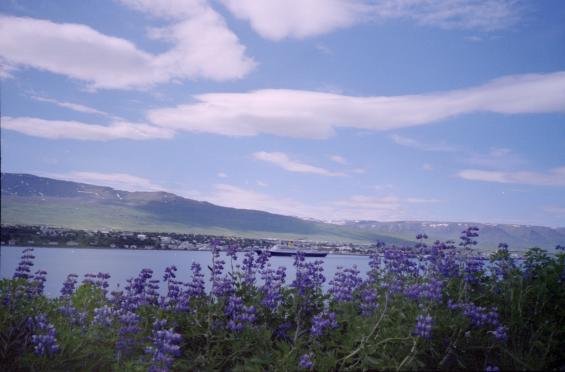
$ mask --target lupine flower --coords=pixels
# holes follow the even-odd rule
[[[492,366],[490,365],[486,367],[485,372],[499,372],[500,370],[501,369],[497,366]]]
[[[275,272],[269,265],[261,272],[261,277],[265,283],[261,288],[262,293],[263,291],[264,296],[261,302],[261,304],[272,311],[276,309],[282,301],[281,289],[284,284],[286,275],[286,267],[279,267]]]
[[[32,326],[33,332],[31,341],[34,346],[34,354],[42,356],[48,356],[52,354],[57,353],[60,349],[56,339],[56,331],[54,325],[47,322],[47,318],[45,314],[39,314],[39,315],[29,319],[28,323]]]
[[[177,268],[173,265],[166,268],[165,273],[163,277],[163,281],[167,282],[167,295],[160,298],[160,307],[164,309],[169,308],[173,309],[176,308],[180,300],[181,292],[181,286],[184,284],[180,281],[175,280]]]
[[[469,248],[472,246],[477,244],[477,241],[473,239],[479,236],[478,232],[480,228],[472,226],[461,232],[460,241],[461,239],[461,241],[459,245],[464,247],[465,248]]]
[[[335,275],[333,280],[328,283],[332,286],[329,290],[330,295],[331,293],[333,299],[338,302],[347,302],[353,300],[353,292],[358,289],[359,285],[362,283],[362,279],[359,276],[359,271],[355,265],[351,268],[343,268],[339,266],[337,268],[338,270]]]
[[[250,325],[254,322],[256,318],[255,314],[256,310],[254,306],[245,306],[243,301],[240,297],[236,296],[230,296],[226,305],[225,311],[224,312],[227,319],[228,319],[227,326],[228,329],[234,332],[240,332],[244,329],[246,325]]]
[[[325,280],[323,273],[323,266],[322,268],[323,261],[317,260],[313,262],[305,262],[305,258],[303,252],[297,252],[295,258],[294,265],[296,268],[296,278],[291,285],[291,287],[295,288],[301,296],[317,291],[321,291],[321,286]]]
[[[119,316],[119,320],[121,327],[119,331],[119,338],[116,344],[116,349],[118,356],[128,354],[134,349],[136,345],[136,341],[135,337],[140,331],[139,323],[141,319],[134,312],[127,311]]]
[[[201,297],[205,295],[205,291],[204,276],[202,273],[201,265],[197,262],[193,262],[191,266],[192,275],[191,280],[187,285],[187,292],[190,297]]]
[[[154,321],[153,330],[151,338],[152,342],[151,346],[146,347],[145,353],[151,356],[151,365],[148,371],[168,371],[172,366],[175,357],[181,354],[179,345],[182,340],[181,335],[177,333],[171,328],[167,330],[165,328],[167,323],[166,319]]]
[[[30,283],[30,286],[28,286],[27,291],[30,296],[38,296],[42,294],[43,294],[44,286],[46,279],[47,272],[44,270],[38,270],[33,277],[33,278]]]
[[[242,269],[243,271],[243,283],[246,285],[251,287],[255,284],[256,266],[254,259],[255,256],[253,251],[248,251],[244,256]]]
[[[34,264],[33,261],[36,257],[32,254],[33,252],[33,248],[25,248],[22,252],[19,263],[15,271],[13,278],[16,279],[20,278],[23,279],[28,280],[34,277],[30,274],[31,268]]]
[[[336,314],[333,312],[323,312],[316,315],[312,318],[312,323],[310,331],[311,336],[318,337],[323,335],[327,329],[335,329],[339,327],[339,325],[336,320]]]
[[[226,249],[226,253],[232,260],[236,261],[237,259],[237,246],[234,244],[229,244]]]
[[[225,261],[220,259],[220,254],[218,249],[214,246],[212,253],[212,258],[213,262],[212,269],[212,274],[210,279],[212,282],[212,294],[217,297],[222,297],[230,295],[234,291],[233,284],[234,284],[232,279],[225,274],[222,278],[221,276],[223,272]]]
[[[76,274],[69,274],[63,284],[63,287],[60,292],[61,292],[61,299],[67,299],[71,297],[74,292],[77,281],[78,275]]]
[[[262,271],[269,261],[270,257],[270,252],[266,251],[261,251],[256,261],[257,268],[258,267]]]
[[[94,309],[94,316],[92,322],[93,325],[99,325],[97,326],[107,327],[111,326],[113,322],[117,315],[117,311],[114,309],[106,305],[102,307]]]
[[[300,357],[299,366],[300,369],[309,369],[307,370],[313,369],[314,365],[312,359],[314,359],[314,354],[312,353],[307,353],[305,354],[304,354]]]
[[[500,325],[492,332],[496,339],[496,340],[501,341],[503,342],[507,340],[508,336],[507,335],[507,327],[502,325]]]
[[[373,316],[374,312],[378,306],[377,299],[377,291],[373,284],[368,280],[363,287],[361,291],[361,299],[360,303],[361,315],[365,317]]]
[[[416,336],[425,339],[430,339],[431,337],[432,323],[432,317],[429,315],[420,315],[415,319],[417,320],[416,327],[413,333]]]

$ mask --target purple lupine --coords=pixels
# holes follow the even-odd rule
[[[179,344],[181,343],[183,337],[179,334],[174,332],[173,328],[165,329],[167,323],[166,319],[154,321],[151,339],[153,341],[151,346],[146,347],[145,353],[151,356],[151,366],[149,367],[149,371],[158,372],[167,371],[172,367],[175,357],[179,356],[181,353]]]
[[[321,286],[325,280],[323,273],[323,261],[317,260],[313,262],[305,262],[305,258],[303,252],[297,252],[295,258],[294,265],[296,268],[296,279],[292,282],[291,287],[295,288],[301,296],[305,296],[314,292],[321,291]]]
[[[261,304],[273,312],[281,303],[283,298],[282,296],[281,289],[284,284],[286,276],[286,267],[279,267],[275,272],[269,265],[261,272],[261,278],[263,279],[264,283],[260,290],[263,292],[263,297],[261,301]]]
[[[419,315],[416,319],[417,321],[415,329],[413,333],[415,337],[416,336],[425,339],[431,339],[432,323],[432,317],[429,315]]]
[[[158,291],[159,287],[158,285],[159,281],[151,279],[153,275],[153,270],[146,268],[141,270],[140,274],[135,278],[127,280],[128,284],[125,288],[125,293],[122,300],[122,307],[123,307],[129,310],[134,310],[141,306],[151,304],[156,304],[158,301]]]
[[[377,291],[373,283],[369,280],[362,286],[361,293],[361,299],[360,303],[361,315],[365,317],[373,316],[374,312],[378,306],[377,299]]]
[[[497,366],[494,366],[490,365],[486,367],[485,372],[499,372],[500,370],[501,369]]]
[[[34,276],[30,283],[31,284],[27,289],[29,295],[32,296],[38,296],[42,294],[44,290],[47,272],[44,270],[39,270],[37,271],[36,271]]]
[[[340,326],[336,320],[336,314],[333,312],[327,312],[325,311],[321,313],[316,315],[312,319],[312,324],[310,329],[310,333],[312,337],[319,337],[323,335],[329,329],[335,329]]]
[[[96,276],[96,278],[94,282],[94,284],[97,288],[101,289],[104,295],[108,294],[107,293],[107,288],[109,287],[108,280],[110,278],[110,274],[108,273],[103,273],[99,272]]]
[[[478,232],[480,228],[473,226],[472,226],[461,232],[460,241],[461,239],[461,241],[459,245],[465,248],[469,248],[472,246],[477,244],[477,240],[473,239],[479,236]]]
[[[110,327],[117,316],[118,315],[117,311],[113,308],[106,305],[102,307],[96,308],[94,310],[94,315],[92,320],[92,324],[103,327]]]
[[[337,302],[347,302],[353,300],[353,294],[358,288],[362,282],[362,280],[359,276],[360,271],[357,268],[355,264],[352,268],[346,268],[344,269],[340,266],[337,267],[337,271],[335,274],[334,279],[329,282],[331,286],[329,292],[332,296],[333,300]]]
[[[39,315],[29,319],[28,324],[32,327],[33,332],[31,341],[34,346],[34,354],[42,356],[48,356],[58,352],[60,349],[56,339],[56,330],[53,324],[47,322],[47,318],[45,314],[39,314]]]
[[[269,252],[265,250],[260,252],[256,262],[257,267],[261,270],[265,269],[264,268],[268,263],[270,259],[270,252]]]
[[[82,282],[82,285],[94,285],[96,280],[96,275],[91,273],[86,273],[85,275],[84,273],[84,278]]]
[[[224,313],[228,320],[227,324],[227,328],[233,332],[241,332],[246,326],[251,324],[255,321],[256,317],[256,310],[254,306],[245,306],[242,298],[233,295],[229,297]]]
[[[132,312],[127,311],[119,316],[119,322],[121,326],[119,332],[119,336],[118,340],[116,344],[116,349],[118,356],[126,355],[132,352],[137,344],[135,336],[141,331],[139,324],[140,320],[139,316]]]
[[[193,262],[191,266],[192,275],[191,280],[187,285],[187,292],[190,297],[201,297],[205,295],[205,290],[204,275],[202,272],[201,266],[198,262]]]
[[[22,252],[19,263],[17,267],[13,276],[13,279],[23,279],[28,280],[32,278],[31,272],[31,268],[34,264],[33,259],[34,261],[35,257],[32,253],[33,253],[33,248],[25,248]]]
[[[226,275],[222,276],[224,268],[225,261],[220,259],[220,254],[218,249],[214,245],[212,252],[212,259],[213,263],[212,268],[212,274],[210,279],[212,282],[212,294],[217,297],[224,297],[230,295],[234,290],[234,284],[232,279]]]
[[[256,264],[254,259],[255,255],[253,251],[248,251],[244,256],[242,269],[243,271],[243,284],[251,287],[255,285],[256,277]]]
[[[60,298],[63,299],[69,299],[75,291],[75,287],[77,282],[78,276],[77,274],[69,274],[63,284],[63,287],[60,292],[61,294]]]
[[[180,281],[175,280],[176,276],[175,272],[177,271],[177,267],[173,265],[165,268],[165,273],[163,277],[163,281],[167,283],[167,293],[165,297],[161,297],[159,303],[161,308],[165,309],[169,308],[173,309],[176,308],[180,301],[181,293],[181,287],[184,283]]]
[[[416,300],[429,300],[439,302],[442,300],[442,294],[443,282],[438,279],[433,278],[427,283],[419,284],[415,284],[408,286],[404,289],[404,294],[409,298]]]
[[[237,254],[238,248],[237,250],[237,245],[233,244],[229,244],[226,249],[226,255],[236,262],[237,258]]]
[[[507,340],[508,338],[507,332],[508,328],[507,327],[502,325],[498,325],[497,327],[492,333],[495,337],[496,340],[499,341],[503,342]]]
[[[299,368],[301,369],[305,369],[309,370],[313,369],[314,365],[313,361],[314,357],[314,353],[306,353],[301,356],[299,362]]]

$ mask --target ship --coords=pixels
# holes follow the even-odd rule
[[[254,251],[258,254],[265,252],[271,253],[269,254],[274,257],[278,256],[285,257],[295,256],[298,251],[292,249],[282,248],[276,245],[270,249],[264,250],[257,249]],[[305,257],[327,257],[327,252],[309,251],[301,251]]]

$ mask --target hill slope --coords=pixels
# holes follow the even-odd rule
[[[536,246],[549,250],[553,250],[557,244],[565,245],[565,228],[554,228],[538,226],[500,224],[442,222],[403,221],[391,222],[366,221],[343,221],[339,225],[359,228],[379,234],[393,235],[410,239],[420,232],[429,235],[429,241],[438,240],[457,240],[462,230],[470,226],[479,226],[479,248],[495,249],[501,241],[509,244],[510,250],[524,250]]]
[[[397,244],[406,243],[402,239],[365,230],[316,222],[307,221],[297,218],[260,211],[222,207],[206,202],[196,201],[165,192],[128,192],[105,187],[22,174],[2,173],[1,178],[1,190],[2,200],[1,215],[3,224],[48,225],[84,229],[109,229],[139,231],[183,232],[297,239],[373,242],[379,240]]]

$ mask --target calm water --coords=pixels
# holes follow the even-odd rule
[[[78,274],[81,280],[84,274],[101,272],[110,273],[110,290],[116,289],[118,285],[123,288],[127,279],[137,276],[143,268],[151,268],[154,272],[154,278],[162,280],[162,276],[166,267],[175,264],[177,268],[177,280],[188,281],[190,277],[190,267],[193,261],[201,264],[208,283],[209,273],[207,267],[212,265],[212,254],[208,251],[173,251],[145,250],[96,249],[74,248],[46,248],[34,247],[34,253],[35,257],[33,271],[41,269],[48,271],[45,290],[46,296],[57,297],[67,275],[71,273]],[[363,275],[369,270],[368,263],[370,259],[366,256],[342,255],[329,255],[322,259],[326,284],[333,278],[338,266],[349,267],[356,265]],[[20,256],[25,247],[17,247],[5,246],[1,248],[0,277],[5,278],[11,278],[20,260]],[[270,260],[272,267],[283,266],[287,268],[287,283],[291,282],[295,276],[292,257],[272,257]],[[243,253],[239,253],[238,260],[233,262],[234,267],[243,260]],[[222,254],[223,258],[226,262],[226,269],[230,268],[230,258]],[[306,260],[313,260],[321,258],[309,258]]]

